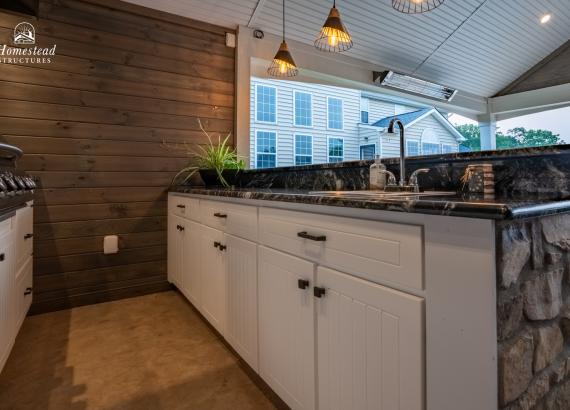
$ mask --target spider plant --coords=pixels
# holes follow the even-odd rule
[[[237,171],[245,168],[245,163],[243,159],[240,159],[235,150],[229,145],[230,133],[223,139],[221,135],[217,135],[217,144],[214,144],[212,136],[203,128],[202,122],[198,119],[199,126],[202,131],[208,138],[208,144],[205,146],[198,146],[198,151],[191,149],[185,142],[184,149],[191,158],[192,164],[180,170],[173,178],[171,184],[174,184],[178,177],[183,174],[187,174],[180,184],[186,183],[194,174],[200,170],[215,170],[219,180],[223,186],[228,187],[230,186],[223,175],[223,170],[233,170]]]

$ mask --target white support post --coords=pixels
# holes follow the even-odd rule
[[[481,150],[496,150],[496,119],[494,114],[485,114],[477,117],[479,122],[480,136]]]

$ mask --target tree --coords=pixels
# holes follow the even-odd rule
[[[503,149],[551,145],[555,145],[565,143],[561,139],[559,135],[547,130],[543,130],[539,129],[535,130],[532,129],[528,130],[522,127],[518,127],[509,130],[504,134],[497,129],[496,135],[497,149]],[[456,128],[466,139],[461,144],[475,151],[481,150],[480,137],[480,130],[478,126],[474,124],[456,125]]]

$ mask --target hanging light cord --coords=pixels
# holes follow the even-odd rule
[[[285,42],[285,0],[283,0],[283,20],[283,42]]]

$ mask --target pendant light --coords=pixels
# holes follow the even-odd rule
[[[336,7],[336,0],[334,0],[333,5],[328,16],[328,17],[319,33],[318,37],[314,43],[316,48],[323,51],[336,52],[342,52],[350,49],[353,45],[352,39],[348,31],[341,20],[339,11]]]
[[[444,0],[392,0],[392,5],[394,9],[403,13],[408,14],[412,14],[428,12],[438,7],[443,4]]]
[[[283,0],[283,40],[271,64],[268,69],[268,75],[275,77],[292,77],[298,75],[298,69],[288,48],[285,38],[285,0]]]

